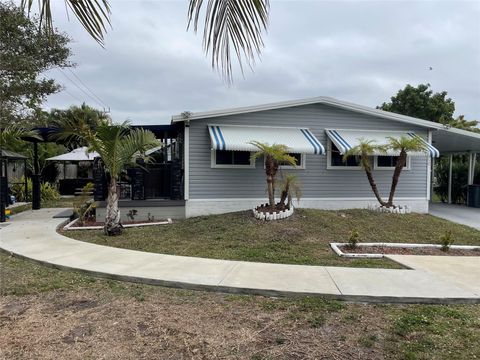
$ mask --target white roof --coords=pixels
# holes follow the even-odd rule
[[[333,129],[326,129],[327,135],[341,153],[343,154],[355,147],[362,141],[373,141],[373,145],[384,146],[389,144],[389,137],[398,138],[402,136],[412,137],[419,137],[425,144],[426,148],[426,152],[409,152],[409,156],[425,156],[429,155],[435,157],[439,157],[439,152],[436,148],[429,144],[423,139],[412,132],[393,131],[373,130],[355,130]],[[387,152],[376,152],[370,155],[379,155],[398,156],[400,151],[387,150]]]
[[[92,152],[88,153],[88,148],[86,147],[81,147],[71,151],[71,152],[60,155],[54,157],[48,158],[45,160],[54,161],[93,161],[95,157],[99,157],[99,154],[96,152]]]
[[[249,142],[256,141],[270,145],[277,144],[282,144],[287,146],[292,153],[316,154],[325,154],[324,148],[317,138],[306,128],[273,127],[251,126],[221,125],[208,125],[213,150],[257,151],[259,149]]]

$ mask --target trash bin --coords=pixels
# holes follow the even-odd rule
[[[469,185],[468,187],[467,202],[467,206],[480,208],[480,184],[475,184],[477,185]]]

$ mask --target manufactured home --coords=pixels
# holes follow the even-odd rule
[[[365,174],[355,156],[343,161],[343,154],[362,139],[375,140],[377,144],[386,143],[388,137],[408,136],[421,138],[427,145],[428,151],[409,155],[397,189],[395,203],[408,206],[414,212],[427,213],[431,197],[434,160],[442,154],[469,153],[472,159],[480,149],[480,134],[446,127],[441,124],[388,112],[326,97],[313,98],[262,105],[194,113],[187,112],[173,116],[170,125],[148,126],[164,144],[157,159],[145,169],[132,170],[128,179],[131,197],[121,201],[123,218],[133,210],[140,217],[187,217],[251,209],[266,201],[265,167],[263,159],[251,160],[251,153],[256,150],[251,141],[287,145],[291,153],[297,160],[297,167],[282,166],[281,171],[297,175],[302,185],[302,197],[297,207],[324,209],[366,208],[377,204]],[[372,155],[374,175],[381,194],[388,196],[397,153]],[[473,181],[474,159],[469,170],[469,183]],[[97,201],[102,199],[102,186],[97,186]],[[101,201],[96,216],[104,217]]]

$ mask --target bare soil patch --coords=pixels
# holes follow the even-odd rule
[[[0,327],[0,358],[17,359],[80,359],[91,358],[114,359],[336,359],[384,359],[383,339],[386,326],[384,321],[377,321],[381,313],[373,306],[351,305],[347,308],[320,302],[304,307],[279,299],[256,298],[209,294],[174,291],[175,295],[158,292],[142,301],[128,296],[112,296],[106,292],[82,291],[78,292],[57,291],[46,294],[30,295],[22,298],[22,311],[16,315],[3,318]],[[0,298],[0,310],[9,312],[18,299],[12,296]],[[366,346],[361,344],[365,334],[369,334],[374,341]],[[356,318],[361,314],[357,324],[353,327],[350,317]],[[77,305],[89,303],[87,307]]]
[[[342,246],[339,246],[340,250],[345,253],[364,254],[377,254],[400,255],[422,255],[445,256],[480,256],[480,249],[471,250],[450,248],[448,251],[444,251],[440,248],[426,247],[418,247],[414,248],[402,247],[370,246],[359,246],[353,247],[346,245]]]

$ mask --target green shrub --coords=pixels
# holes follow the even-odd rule
[[[452,236],[452,232],[451,230],[447,230],[444,234],[440,236],[440,240],[441,250],[445,252],[449,251],[450,247],[454,242],[454,240]]]
[[[12,185],[11,190],[17,201],[22,202],[28,202],[32,201],[32,180],[29,178],[27,178],[27,193],[25,193],[25,178],[23,177],[18,180],[18,182]],[[51,201],[60,199],[60,195],[58,191],[55,186],[47,182],[43,182],[40,186],[41,194],[41,201]]]
[[[353,229],[350,233],[348,240],[348,246],[351,248],[355,248],[357,245],[359,241],[359,235],[358,231],[354,230]]]
[[[88,220],[95,220],[95,203],[91,195],[94,189],[94,183],[87,183],[82,189],[81,195],[74,197],[73,205],[74,215],[79,218],[79,224],[82,225]]]

